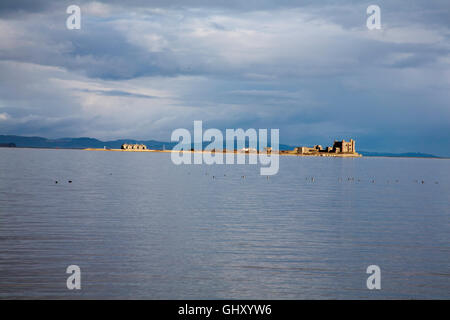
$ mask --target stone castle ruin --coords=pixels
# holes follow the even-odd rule
[[[355,141],[351,138],[349,142],[344,140],[339,141],[335,140],[333,146],[324,148],[320,145],[316,145],[312,148],[308,147],[296,147],[293,151],[293,153],[301,155],[321,155],[325,156],[330,155],[328,156],[337,155],[355,155],[360,156],[356,152],[355,145]]]

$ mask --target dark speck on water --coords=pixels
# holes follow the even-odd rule
[[[281,157],[279,173],[268,180],[259,175],[259,165],[173,165],[169,153],[102,152],[75,150],[50,150],[1,148],[0,153],[0,298],[105,298],[190,299],[387,299],[450,298],[450,160],[438,159]],[[67,270],[68,265],[78,265],[81,270],[81,291],[66,290]],[[381,270],[381,290],[368,290],[366,268],[377,264]],[[440,183],[411,183],[423,180],[423,176]],[[48,183],[52,181],[75,181],[74,185]],[[360,183],[354,183],[341,177],[356,177]],[[205,170],[214,177],[228,177],[214,180],[205,175]],[[398,183],[373,183],[395,179]]]

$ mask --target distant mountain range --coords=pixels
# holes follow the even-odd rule
[[[364,156],[373,157],[404,157],[433,158],[442,158],[440,157],[435,155],[424,153],[413,152],[405,153],[389,153],[375,152],[361,151],[357,151]]]
[[[170,149],[177,144],[175,143],[168,143],[151,140],[145,141],[129,139],[106,141],[101,141],[97,139],[84,137],[78,138],[68,138],[50,139],[39,137],[32,137],[9,135],[0,135],[0,144],[13,143],[18,147],[41,148],[58,148],[73,149],[96,148],[103,148],[105,147],[113,149],[120,149],[122,144],[126,143],[135,144],[144,144],[151,149],[162,149],[165,144],[166,149]]]
[[[164,148],[170,150],[178,143],[174,142],[163,142],[152,140],[141,140],[125,139],[109,141],[101,141],[97,139],[84,137],[78,138],[68,138],[50,139],[39,137],[31,137],[11,135],[0,135],[0,147],[14,147],[41,148],[81,149],[90,148],[103,148],[120,149],[122,144],[126,143],[135,144],[145,144],[150,149],[161,150]],[[403,157],[439,158],[441,157],[429,154],[413,152],[407,153],[388,153],[361,151],[357,151],[365,156]],[[279,150],[291,150],[295,147],[289,145],[281,144],[279,146]],[[206,142],[203,146],[206,146],[210,143]]]
[[[168,150],[172,149],[176,145],[179,143],[175,142],[163,142],[152,140],[144,140],[124,139],[109,141],[102,141],[97,139],[84,137],[80,138],[70,138],[50,139],[39,137],[30,137],[10,135],[0,135],[0,145],[6,146],[6,144],[15,144],[16,147],[43,148],[59,148],[74,149],[97,148],[101,148],[120,149],[123,143],[134,144],[145,144],[149,149],[160,150],[164,148]],[[294,147],[287,145],[280,144],[280,150],[292,150]],[[211,142],[204,142],[204,147],[208,146]]]

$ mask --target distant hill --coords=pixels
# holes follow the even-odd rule
[[[430,154],[413,152],[405,153],[389,153],[377,152],[359,151],[363,156],[382,157],[406,157],[427,158],[441,158],[438,156]]]
[[[13,143],[0,143],[0,147],[11,148],[15,147],[17,146]]]
[[[68,138],[50,139],[39,137],[31,137],[11,135],[0,135],[0,145],[5,146],[10,146],[36,148],[51,148],[74,149],[97,148],[103,148],[120,149],[121,145],[125,143],[138,144],[145,144],[150,149],[158,150],[167,149],[171,149],[178,143],[174,142],[164,142],[152,140],[142,140],[124,139],[109,141],[102,141],[97,139],[85,137],[75,138]],[[363,151],[359,151],[363,156],[403,157],[439,158],[440,157],[430,154],[412,152],[408,153],[387,153]],[[295,147],[289,145],[281,144],[279,146],[279,150],[291,150]],[[210,142],[205,142],[204,147],[208,146]]]

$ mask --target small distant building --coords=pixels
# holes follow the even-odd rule
[[[142,144],[122,144],[121,148],[122,150],[133,151],[147,150],[147,149],[146,145]]]
[[[304,147],[297,147],[295,148],[294,149],[294,153],[301,154],[308,154],[313,153],[318,151],[314,148]]]
[[[257,149],[253,148],[243,148],[238,151],[241,153],[257,153]]]

